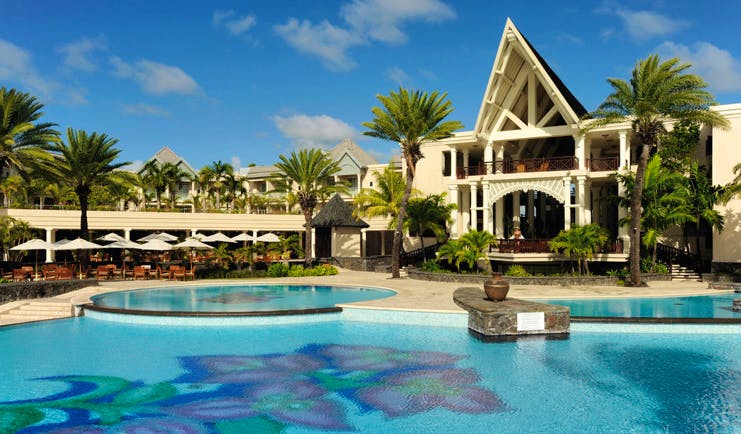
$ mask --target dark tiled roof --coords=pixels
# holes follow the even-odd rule
[[[352,207],[344,201],[339,194],[335,194],[320,210],[312,220],[312,226],[317,227],[357,227],[364,228],[369,226],[367,223],[352,216]]]
[[[545,60],[524,35],[520,32],[524,40],[535,55],[538,60],[545,69],[547,73],[553,81],[561,94],[563,95],[567,102],[579,118],[580,118],[589,113],[566,86],[557,74],[553,70]]]

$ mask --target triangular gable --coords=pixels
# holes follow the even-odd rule
[[[193,175],[196,175],[197,173],[189,163],[181,157],[179,156],[167,146],[163,146],[159,151],[157,151],[149,161],[154,160],[158,161],[160,164],[169,163],[173,164],[177,166],[181,166],[185,171],[189,172]]]
[[[348,152],[344,152],[336,161],[341,170],[335,175],[346,175],[357,174],[361,172],[361,164],[357,161],[353,155]]]
[[[567,127],[576,123],[587,112],[545,61],[513,24],[511,20],[507,19],[495,60],[478,116],[474,132],[478,136],[486,140],[517,138],[521,138],[529,133],[534,137],[554,134],[561,135],[567,131]]]

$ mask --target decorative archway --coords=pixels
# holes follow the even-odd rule
[[[489,192],[489,202],[488,206],[493,206],[497,201],[506,195],[518,191],[527,191],[532,190],[542,192],[552,197],[561,204],[564,204],[565,187],[562,179],[528,179],[530,180],[504,181],[499,181],[490,183]]]

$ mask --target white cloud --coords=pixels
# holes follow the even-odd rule
[[[241,161],[240,157],[236,156],[232,156],[230,159],[230,163],[235,171],[238,171],[241,167]]]
[[[658,36],[663,36],[678,32],[690,26],[690,22],[683,20],[676,20],[655,12],[647,11],[633,11],[625,9],[618,9],[614,13],[620,17],[629,36],[634,40],[639,42],[643,42]]]
[[[322,59],[326,67],[333,70],[348,70],[355,67],[356,63],[347,56],[347,49],[362,42],[356,35],[347,30],[333,25],[327,21],[314,25],[308,19],[301,22],[294,18],[290,18],[286,24],[274,26],[274,30],[291,46],[300,52],[317,56]]]
[[[106,50],[107,48],[103,35],[95,38],[84,38],[60,47],[57,51],[64,55],[63,65],[72,70],[91,72],[98,70],[98,67],[91,58],[92,52]]]
[[[213,14],[212,21],[215,26],[226,28],[232,35],[239,35],[247,31],[255,25],[257,21],[256,17],[253,14],[249,15],[238,17],[234,10],[223,11],[221,10],[216,10]]]
[[[59,84],[51,80],[45,79],[33,66],[30,53],[26,50],[8,41],[0,39],[0,80],[4,80],[18,83],[22,86],[41,97],[50,98],[52,93],[59,88]]]
[[[406,23],[414,21],[439,22],[455,18],[455,11],[440,0],[354,0],[341,6],[340,15],[345,24],[335,25],[326,20],[316,25],[307,20],[300,21],[291,17],[286,24],[274,26],[274,30],[291,46],[300,52],[310,54],[322,59],[327,68],[335,70],[349,70],[356,66],[355,62],[350,58],[348,52],[352,47],[376,41],[389,44],[402,44],[409,38],[402,29]]]
[[[386,72],[386,76],[392,81],[396,84],[402,86],[400,85],[408,84],[410,77],[405,71],[395,65],[394,67],[389,68]]]
[[[187,94],[195,94],[201,91],[195,80],[178,67],[163,64],[147,60],[139,60],[132,64],[124,61],[120,58],[116,56],[111,56],[110,62],[114,69],[114,75],[121,78],[132,79],[137,83],[147,92],[153,94],[164,94],[168,93]]]
[[[276,125],[283,135],[292,140],[296,144],[300,146],[326,146],[333,145],[345,138],[354,138],[358,133],[354,128],[345,122],[327,115],[310,116],[308,115],[296,115],[289,117],[276,116],[272,118]]]
[[[122,106],[123,113],[131,115],[144,115],[148,116],[169,117],[171,116],[171,113],[163,108],[152,105],[141,103],[135,104],[126,104]]]
[[[718,92],[734,92],[741,91],[741,60],[733,57],[730,52],[717,47],[710,43],[704,42],[695,43],[692,47],[671,42],[665,42],[656,49],[664,57],[679,57],[682,62],[691,63],[696,73],[706,80],[711,90]]]
[[[455,18],[456,14],[449,6],[438,0],[354,0],[350,3],[342,6],[340,15],[348,25],[358,33],[366,35],[370,38],[379,41],[389,43],[402,43],[407,41],[407,35],[401,29],[405,22],[418,20],[430,22],[439,22]]]

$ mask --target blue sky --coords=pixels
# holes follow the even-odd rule
[[[695,65],[695,71],[703,76],[721,104],[741,102],[741,9],[732,1],[529,1],[525,2],[412,0],[178,1],[128,0],[114,1],[0,0],[0,13],[4,18],[0,31],[0,85],[28,91],[45,104],[45,120],[61,126],[106,133],[118,139],[124,160],[135,162],[148,159],[163,146],[168,146],[197,168],[219,159],[243,167],[250,163],[270,164],[299,146],[332,146],[348,136],[384,163],[397,148],[392,144],[363,136],[361,123],[372,119],[370,109],[377,104],[375,97],[399,87],[447,91],[456,109],[452,116],[470,129],[474,125],[506,18],[510,17],[587,109],[592,111],[609,92],[606,77],[627,78],[636,60],[653,53],[681,58]]]

